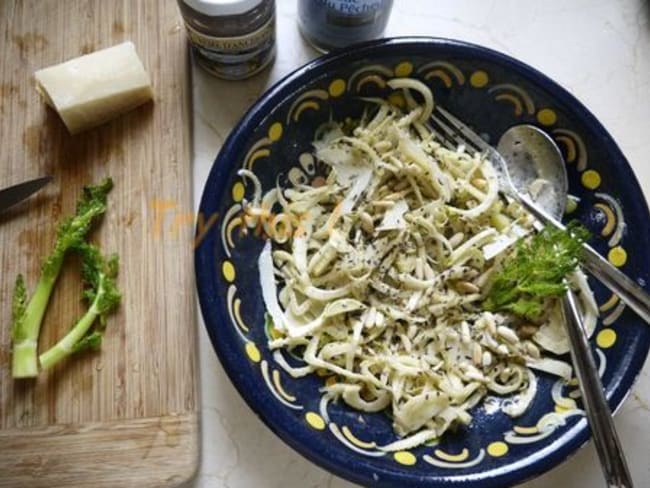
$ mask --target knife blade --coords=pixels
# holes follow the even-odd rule
[[[52,176],[45,176],[17,184],[7,188],[0,190],[0,212],[4,211],[27,198],[42,188],[52,180]]]

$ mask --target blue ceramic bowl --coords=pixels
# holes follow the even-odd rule
[[[252,232],[244,236],[238,232],[240,201],[253,193],[236,174],[242,166],[259,176],[265,191],[273,187],[276,180],[309,181],[316,171],[309,154],[315,128],[332,116],[336,121],[359,115],[363,105],[359,95],[382,95],[385,80],[395,76],[418,77],[431,87],[437,101],[495,142],[511,124],[535,123],[553,137],[564,151],[570,182],[570,193],[581,199],[571,217],[580,219],[593,231],[593,246],[645,286],[648,279],[649,217],[645,200],[627,161],[605,129],[580,102],[543,74],[503,54],[461,42],[428,38],[399,38],[367,43],[316,60],[290,74],[262,96],[230,134],[214,164],[204,190],[200,210],[205,219],[218,213],[219,224],[211,228],[196,250],[196,275],[201,308],[209,335],[226,372],[246,402],[280,438],[310,460],[340,476],[366,486],[448,487],[505,487],[535,476],[559,464],[588,440],[589,432],[584,416],[566,416],[550,395],[555,379],[541,374],[539,391],[530,409],[515,421],[500,413],[490,413],[482,406],[474,408],[472,425],[445,436],[438,444],[396,453],[385,453],[377,448],[396,439],[387,414],[362,414],[340,404],[322,405],[319,390],[325,379],[317,375],[296,380],[284,373],[269,350],[256,262],[264,242]],[[612,409],[618,408],[631,388],[645,360],[650,343],[650,329],[596,281],[590,282],[603,313],[592,340]],[[562,396],[568,396],[571,388],[562,387]]]

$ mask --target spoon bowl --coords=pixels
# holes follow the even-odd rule
[[[555,218],[560,219],[564,212],[568,193],[568,179],[562,154],[552,138],[535,126],[523,124],[511,127],[501,137],[497,146],[497,151],[505,160],[507,168],[507,175],[514,186],[520,193],[530,195],[531,199]]]

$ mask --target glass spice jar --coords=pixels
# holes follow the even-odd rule
[[[319,51],[326,52],[358,42],[370,40],[381,36],[385,30],[392,8],[393,0],[298,0],[298,19],[299,27],[303,37]]]
[[[275,0],[178,0],[179,7],[184,20],[191,48],[197,63],[213,75],[226,79],[235,80],[247,78],[264,69],[275,57]]]

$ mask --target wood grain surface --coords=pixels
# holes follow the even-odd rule
[[[193,475],[198,463],[198,410],[192,238],[191,174],[189,142],[189,74],[185,39],[176,1],[32,0],[0,3],[0,188],[43,175],[53,175],[54,181],[34,197],[0,216],[0,486],[174,486]],[[119,283],[124,303],[110,319],[101,350],[71,358],[35,380],[13,381],[11,375],[10,313],[14,279],[23,272],[29,290],[35,286],[42,258],[48,254],[54,242],[56,221],[73,211],[83,185],[95,182],[111,175],[116,186],[109,196],[109,210],[90,238],[106,252],[118,252],[121,260]],[[105,125],[72,138],[55,112],[47,108],[34,89],[33,71],[131,39],[153,81],[155,100]],[[78,260],[70,256],[43,321],[39,352],[54,344],[83,312]]]

